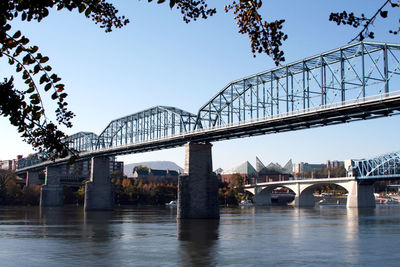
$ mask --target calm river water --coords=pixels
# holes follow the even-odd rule
[[[176,208],[137,207],[118,207],[114,212],[84,212],[82,207],[69,206],[61,208],[15,207],[0,207],[0,266],[244,266],[400,266],[400,205],[379,205],[374,209],[348,209],[344,206],[318,206],[310,209],[289,207],[269,207],[221,208],[221,220],[192,220],[176,222]]]

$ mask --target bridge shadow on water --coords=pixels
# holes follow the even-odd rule
[[[177,220],[177,232],[178,240],[182,241],[180,244],[179,254],[182,265],[187,266],[214,266],[216,263],[217,251],[216,246],[216,242],[219,238],[218,228],[219,230],[219,220],[189,219],[184,219],[182,220]]]

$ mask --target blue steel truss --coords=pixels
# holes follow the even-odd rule
[[[134,143],[158,139],[185,132],[193,131],[196,121],[196,115],[174,107],[161,106],[157,106],[152,108],[121,118],[112,121],[103,132],[99,135],[96,149],[109,148]]]
[[[67,137],[66,141],[69,142],[69,147],[74,150],[78,152],[94,151],[97,143],[98,137],[95,133],[89,132],[78,132],[78,133],[71,135]]]
[[[379,178],[381,179],[400,178],[400,151],[379,156],[372,159],[352,160],[352,167],[354,176],[358,179],[375,179]]]
[[[207,103],[199,109],[197,116],[189,112],[174,107],[157,106],[112,121],[100,135],[88,132],[81,132],[70,136],[67,140],[71,142],[70,147],[80,152],[99,151],[98,155],[116,155],[141,152],[180,146],[189,141],[200,142],[210,142],[227,139],[284,131],[288,131],[378,117],[400,114],[400,44],[394,44],[371,42],[359,42],[273,69],[231,82]],[[35,164],[32,160],[26,160]]]
[[[231,82],[199,110],[197,121],[205,127],[211,127],[227,125],[235,123],[274,116],[275,115],[318,107],[323,107],[333,103],[344,102],[351,99],[359,99],[380,94],[389,93],[389,82],[397,86],[400,80],[399,62],[400,58],[400,45],[370,42],[359,42],[315,56],[238,80]]]

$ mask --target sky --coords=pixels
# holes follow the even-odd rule
[[[158,105],[174,106],[196,114],[199,108],[206,103],[229,82],[276,67],[271,58],[265,55],[252,56],[247,36],[239,34],[232,14],[226,14],[223,9],[225,1],[210,1],[209,6],[217,7],[217,14],[206,20],[200,20],[185,24],[178,10],[169,8],[168,4],[159,5],[145,1],[112,1],[121,14],[130,19],[130,24],[107,34],[97,25],[77,12],[51,10],[49,16],[39,23],[14,21],[12,25],[14,30],[19,30],[30,39],[32,45],[39,45],[39,51],[50,58],[49,63],[65,84],[69,108],[77,115],[73,120],[74,128],[64,130],[67,134],[88,131],[100,134],[112,120]],[[374,157],[385,153],[399,150],[400,115],[385,118],[255,137],[213,142],[213,168],[228,169],[247,160],[255,165],[255,156],[259,157],[263,163],[276,162],[283,165],[291,158],[294,162],[324,163],[328,160],[342,160]],[[297,1],[264,1],[260,14],[267,20],[285,19],[284,30],[288,37],[283,46],[287,63],[343,46],[356,36],[358,31],[350,27],[339,27],[328,20],[330,13],[348,10],[371,16],[385,1],[368,0],[336,1],[309,0]],[[19,136],[15,128],[11,126],[7,118],[0,117],[0,160],[15,158],[18,154],[27,155],[33,151]],[[126,163],[166,160],[173,161],[183,167],[184,163],[184,147],[118,157]],[[389,8],[389,19],[376,21],[371,29],[375,32],[375,41],[398,43],[400,38],[388,33],[388,29],[395,29],[400,26],[398,21],[400,10]],[[13,74],[13,69],[0,57],[0,70],[4,77]],[[44,102],[49,118],[55,106],[48,101]]]

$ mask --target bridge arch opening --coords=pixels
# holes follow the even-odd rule
[[[258,205],[273,205],[271,204],[280,205],[285,205],[290,203],[295,199],[295,195],[296,195],[293,189],[289,187],[278,185],[274,185],[276,186],[269,186],[262,189],[257,192],[256,193],[253,199],[253,202]]]
[[[296,206],[313,206],[317,203],[322,204],[346,204],[347,200],[345,196],[349,193],[350,189],[345,185],[343,185],[336,183],[328,183],[319,183],[307,186],[301,190],[298,199],[296,199]],[[342,196],[344,197],[337,197]]]

